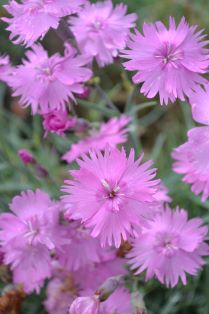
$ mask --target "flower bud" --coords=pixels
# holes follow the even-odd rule
[[[18,155],[19,157],[25,165],[32,163],[35,163],[35,160],[33,156],[30,152],[25,149],[21,149],[18,151]]]
[[[99,308],[99,301],[97,297],[93,296],[91,297],[79,297],[75,299],[71,305],[69,310],[69,314],[98,314]]]

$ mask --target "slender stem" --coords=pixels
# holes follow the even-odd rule
[[[99,85],[95,85],[95,89],[96,89],[98,93],[105,102],[107,106],[108,107],[110,108],[119,114],[120,112],[119,110],[114,104],[105,92]]]

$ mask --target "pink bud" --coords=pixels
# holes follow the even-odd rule
[[[78,95],[79,97],[79,98],[83,99],[87,99],[89,97],[90,93],[90,88],[88,87],[84,87],[83,93]]]
[[[65,131],[69,129],[73,129],[76,125],[77,121],[77,118],[73,117],[68,117],[68,115],[67,111],[59,110],[61,111],[55,110],[53,111],[43,115],[44,120],[43,122],[43,126],[46,132],[45,131],[45,136],[49,133],[47,132],[55,133],[59,135],[63,136]]]
[[[18,151],[18,155],[19,157],[25,165],[32,163],[35,163],[35,160],[33,156],[30,152],[25,149],[21,149]]]
[[[69,310],[69,314],[98,314],[99,308],[99,303],[98,298],[97,298],[93,296],[91,297],[79,297],[75,299],[71,305]]]

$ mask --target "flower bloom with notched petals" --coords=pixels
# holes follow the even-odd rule
[[[79,297],[75,299],[71,305],[69,310],[69,314],[99,314],[99,299],[94,296],[90,297]]]
[[[131,14],[125,15],[127,11],[127,6],[121,3],[114,8],[111,1],[107,0],[107,1],[95,3],[96,4],[87,3],[83,10],[78,15],[78,17],[71,17],[69,21],[70,23],[71,29],[78,43],[80,50],[85,54],[92,57],[95,57],[98,64],[102,66],[112,63],[114,57],[118,56],[119,50],[124,49],[130,32],[130,28],[134,27],[137,18],[136,14]]]
[[[69,276],[65,276],[65,278],[53,278],[48,284],[46,290],[46,294],[47,298],[44,302],[44,306],[48,314],[65,314],[68,312],[70,305],[73,301],[75,298],[75,294],[76,290],[73,283],[73,279]]]
[[[131,35],[131,39],[128,44],[129,49],[122,52],[124,57],[130,60],[123,64],[127,70],[138,72],[133,78],[135,84],[143,83],[140,91],[148,98],[153,98],[159,93],[161,104],[167,104],[169,99],[172,103],[178,98],[184,101],[185,95],[189,96],[192,91],[199,84],[205,84],[207,81],[200,75],[208,72],[209,60],[208,50],[204,46],[209,42],[204,40],[203,30],[196,32],[196,26],[189,26],[186,22],[184,18],[181,19],[180,24],[176,27],[174,19],[170,17],[169,29],[166,28],[163,23],[159,21],[153,24],[144,23],[143,28],[143,35],[137,31],[135,34]]]
[[[208,199],[209,195],[209,162],[208,158],[209,148],[209,126],[204,126],[202,127],[198,127],[191,129],[188,133],[188,141],[173,150],[172,156],[175,161],[173,165],[173,170],[177,173],[184,174],[183,182],[193,185],[191,189],[193,193],[198,194],[202,193],[202,201],[204,202]]]
[[[195,218],[188,220],[187,212],[183,209],[179,209],[172,211],[169,207],[153,219],[148,221],[146,227],[143,228],[140,236],[133,241],[133,248],[128,254],[128,255],[132,269],[136,269],[136,275],[146,270],[146,280],[156,277],[162,283],[164,283],[168,286],[174,287],[178,282],[180,277],[184,285],[186,284],[186,273],[192,275],[196,275],[201,266],[205,264],[202,256],[208,255],[209,251],[209,247],[205,242],[208,229],[206,226],[202,226],[203,222],[201,218]]]
[[[62,267],[67,270],[72,272],[84,267],[89,264],[101,262],[105,256],[111,258],[113,254],[106,252],[102,250],[98,239],[92,238],[87,230],[81,226],[79,222],[71,222],[66,228],[66,234],[65,236],[68,240],[61,248],[57,253],[59,262]]]
[[[9,80],[10,75],[12,72],[12,66],[11,66],[9,57],[5,55],[1,56],[0,57],[0,81],[9,82],[8,80]]]
[[[107,314],[111,313],[118,314],[125,314],[132,313],[131,304],[131,298],[130,294],[128,290],[122,287],[117,289],[108,297],[108,298],[106,301],[101,303],[100,305],[99,314]]]
[[[51,274],[50,252],[63,243],[62,233],[60,232],[59,219],[59,206],[51,200],[46,193],[40,190],[36,190],[35,192],[29,191],[23,192],[21,195],[14,197],[10,206],[12,213],[2,213],[0,216],[0,239],[5,256],[4,261],[6,264],[10,264],[13,274],[14,282],[20,284],[24,285],[25,291],[30,292],[34,289],[38,292],[41,285],[43,285],[44,279],[48,278]]]
[[[96,132],[90,136],[85,138],[77,143],[71,145],[70,151],[65,154],[62,159],[70,163],[83,154],[88,152],[90,150],[104,150],[107,145],[114,147],[118,144],[125,143],[127,139],[127,135],[128,131],[127,126],[131,119],[124,115],[123,115],[118,118],[114,117],[107,122],[102,124],[98,132]]]
[[[195,91],[195,92],[192,93],[189,98],[189,101],[192,107],[192,114],[193,118],[196,122],[204,124],[209,126],[209,84],[208,84],[203,87],[205,88],[197,87]]]
[[[75,117],[69,117],[67,111],[65,110],[54,110],[50,112],[43,115],[43,126],[45,130],[45,135],[43,136],[47,136],[48,134],[48,132],[54,133],[61,136],[64,136],[65,131],[72,129],[76,126],[77,122],[77,118]]]
[[[85,67],[86,59],[80,56],[76,56],[72,49],[70,54],[68,51],[63,58],[58,53],[50,57],[41,45],[36,45],[30,50],[26,54],[27,59],[24,60],[22,65],[19,65],[14,71],[13,76],[10,80],[10,85],[14,91],[13,96],[20,96],[20,102],[24,107],[31,105],[33,114],[37,113],[40,108],[40,113],[45,114],[53,110],[65,110],[66,103],[70,100],[75,101],[73,93],[82,93],[84,88],[83,83],[89,79],[92,74],[91,70]]]
[[[9,24],[7,30],[11,32],[10,38],[15,44],[19,44],[23,43],[27,46],[31,46],[39,37],[43,38],[50,28],[57,29],[59,24],[60,18],[70,14],[75,13],[81,9],[81,5],[85,3],[85,0],[43,0],[23,0],[19,3],[13,0],[3,7],[13,16],[10,18],[3,17],[2,20]]]
[[[67,195],[63,196],[63,201],[71,219],[82,220],[86,227],[90,229],[92,237],[99,237],[102,246],[110,245],[120,246],[122,239],[127,240],[128,235],[137,236],[136,228],[140,225],[140,218],[144,213],[144,204],[153,202],[159,180],[154,180],[156,173],[156,169],[150,168],[152,161],[141,164],[143,156],[134,162],[134,150],[131,151],[127,158],[124,149],[120,150],[107,147],[103,154],[101,151],[93,152],[89,152],[89,156],[84,154],[82,158],[77,160],[81,169],[72,171],[71,170],[72,180],[66,180],[62,189]]]

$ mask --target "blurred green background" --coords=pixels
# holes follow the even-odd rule
[[[59,188],[67,174],[69,167],[64,162],[60,162],[60,157],[77,138],[73,134],[65,139],[60,138],[55,135],[49,135],[47,140],[43,140],[43,132],[39,116],[31,117],[29,110],[21,110],[16,99],[11,98],[9,89],[2,83],[0,89],[0,210],[7,210],[11,198],[22,190],[27,188],[34,189],[38,187],[45,189],[55,198],[60,196]],[[119,63],[107,67],[103,70],[95,69],[95,73],[101,80],[101,84],[122,113],[124,111],[128,100],[131,107],[136,109],[133,115],[133,122],[130,129],[130,136],[127,148],[134,146],[138,153],[143,150],[147,159],[151,158],[155,160],[155,166],[159,169],[158,175],[168,187],[173,200],[172,207],[177,205],[188,210],[191,217],[200,215],[204,218],[205,222],[209,223],[209,202],[202,204],[199,197],[195,197],[190,191],[189,187],[181,182],[181,177],[175,174],[171,170],[172,161],[170,155],[172,149],[185,141],[187,130],[195,125],[191,118],[190,109],[188,103],[177,103],[166,107],[154,106],[141,110],[140,105],[149,101],[132,90],[131,75],[125,73]],[[144,292],[146,305],[150,314],[209,314],[209,269],[207,265],[201,274],[195,278],[188,278],[188,284],[185,288],[181,283],[175,289],[167,289],[156,281],[153,280],[146,284],[140,284],[140,289]],[[122,2],[127,4],[130,12],[137,12],[139,30],[144,21],[153,21],[160,19],[167,24],[169,15],[174,16],[178,22],[183,14],[191,24],[197,24],[209,33],[209,0],[133,0],[119,1],[115,0],[114,3]],[[93,91],[88,102],[80,101],[80,107],[75,109],[80,115],[94,122],[109,118],[107,113],[104,109],[104,103],[100,101]],[[19,63],[24,53],[23,47],[13,45],[8,38],[8,33],[5,29],[5,23],[0,22],[0,53],[8,53],[15,64]],[[33,167],[25,167],[16,155],[19,148],[27,148],[32,152],[41,165],[47,169],[50,175],[46,181],[35,173]],[[23,303],[22,314],[39,314],[44,313],[41,303],[45,293],[40,296],[31,296]],[[60,48],[60,40],[54,32],[50,31],[44,40],[44,46],[52,53]],[[0,15],[4,17],[6,13],[2,5],[8,2],[0,0]]]

